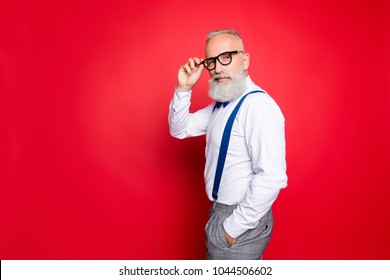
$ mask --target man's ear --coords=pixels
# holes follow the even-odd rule
[[[245,53],[243,57],[243,62],[244,70],[247,71],[249,67],[250,63],[250,55],[249,53]]]

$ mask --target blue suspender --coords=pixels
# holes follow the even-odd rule
[[[222,174],[225,162],[227,152],[230,139],[231,130],[232,130],[233,123],[241,105],[246,97],[250,94],[259,92],[263,92],[264,91],[257,90],[248,93],[241,98],[241,99],[234,109],[229,118],[226,124],[223,134],[221,142],[217,165],[214,182],[212,196],[215,202],[218,198],[218,192],[220,184]]]

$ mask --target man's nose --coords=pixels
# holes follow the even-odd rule
[[[215,73],[217,74],[221,74],[219,73],[223,72],[224,66],[217,60],[216,59],[215,66]]]

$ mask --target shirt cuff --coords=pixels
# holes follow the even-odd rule
[[[248,228],[243,228],[242,225],[238,224],[235,220],[234,218],[234,214],[231,214],[228,218],[227,217],[223,223],[224,230],[232,237],[235,238],[237,238],[242,234],[248,230]]]
[[[174,113],[175,113],[180,110],[180,108],[187,106],[190,102],[191,96],[192,91],[181,92],[177,91],[176,87],[175,86],[174,97],[171,104],[171,108],[173,112]],[[184,104],[186,105],[183,105]]]
[[[176,87],[175,88],[175,94],[180,97],[191,95],[192,91],[193,90],[187,91],[178,91]]]

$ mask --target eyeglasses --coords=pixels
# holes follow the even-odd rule
[[[225,66],[231,63],[232,61],[232,54],[244,53],[243,51],[237,50],[235,51],[230,51],[222,53],[215,57],[211,57],[206,59],[201,62],[201,64],[203,64],[207,70],[211,71],[211,70],[215,69],[217,59],[220,64]]]

